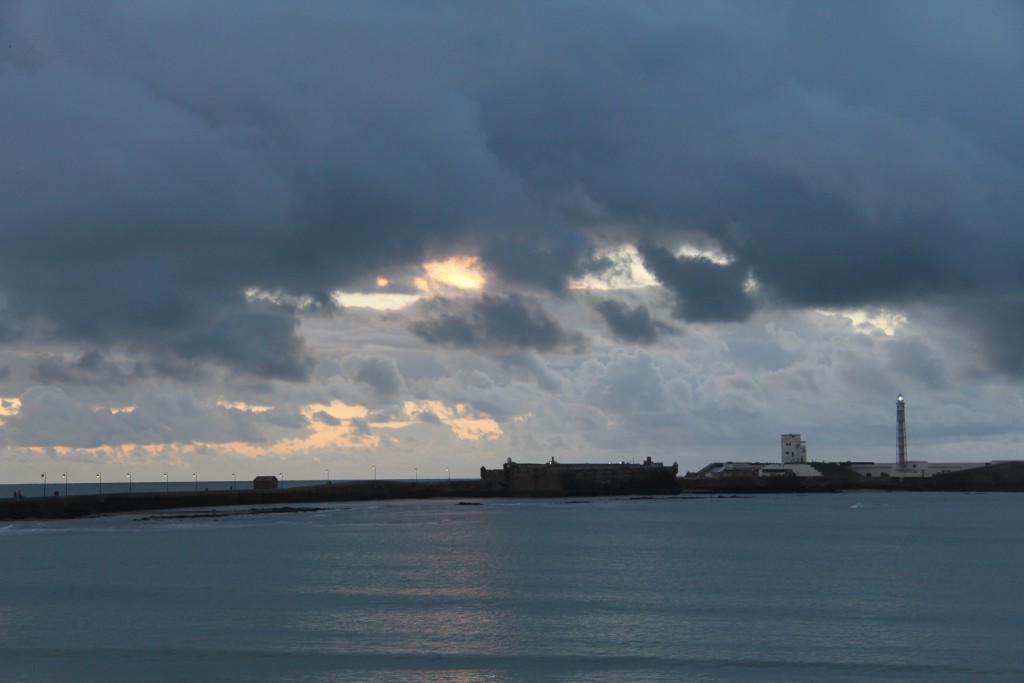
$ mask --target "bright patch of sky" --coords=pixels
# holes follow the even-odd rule
[[[450,427],[458,439],[474,441],[482,439],[496,439],[502,435],[502,431],[498,423],[491,418],[474,415],[466,404],[445,405],[442,401],[433,400],[407,401],[404,406],[405,414],[412,420],[420,421],[425,413],[435,416],[441,423]]]
[[[234,401],[228,401],[224,399],[218,399],[215,405],[228,409],[237,410],[245,412],[260,413],[266,412],[273,409],[271,406],[248,404],[244,402]]]
[[[620,244],[599,249],[594,256],[610,261],[611,266],[600,273],[592,273],[578,279],[571,280],[569,284],[570,289],[615,290],[631,289],[657,286],[657,280],[644,266],[640,254],[632,244]]]
[[[280,291],[273,292],[254,287],[250,287],[245,290],[245,296],[247,301],[261,301],[279,305],[288,306],[301,311],[307,310],[313,308],[315,302],[313,298],[309,296],[293,296]]]
[[[905,315],[896,311],[885,309],[844,309],[840,310],[817,310],[824,315],[845,318],[851,322],[855,330],[863,334],[871,334],[879,332],[891,337],[901,328],[906,325],[907,319]]]
[[[21,405],[21,399],[17,397],[11,397],[7,398],[0,398],[0,416],[16,415],[20,411]]]

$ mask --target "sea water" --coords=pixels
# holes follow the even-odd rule
[[[857,681],[1024,681],[1024,494],[849,493],[811,495],[503,500],[465,506],[449,500],[338,504],[315,511],[209,517],[139,514],[56,522],[0,522],[0,682],[232,681],[311,682],[346,681]]]

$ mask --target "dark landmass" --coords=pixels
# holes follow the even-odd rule
[[[314,511],[318,508],[287,507],[301,504],[380,500],[443,498],[470,499],[457,504],[478,504],[477,499],[524,497],[648,496],[743,495],[777,493],[812,493],[875,490],[880,491],[927,491],[1024,492],[1024,461],[1000,463],[931,477],[867,478],[845,473],[819,477],[772,477],[678,478],[675,469],[654,463],[610,465],[518,465],[510,462],[501,470],[483,470],[481,480],[463,480],[416,482],[386,480],[333,483],[302,487],[181,492],[149,492],[0,499],[0,520],[73,518],[97,515],[195,508],[203,511],[186,515],[255,514],[257,510],[272,512]],[[212,513],[208,507],[249,506],[248,511]],[[277,506],[257,509],[251,506]]]
[[[361,481],[325,484],[301,487],[250,489],[125,493],[17,498],[0,500],[0,519],[54,519],[125,513],[165,510],[235,506],[279,506],[358,501],[427,498],[478,498],[494,494],[478,480],[456,480],[449,482]]]
[[[643,494],[662,495],[679,493],[676,466],[669,467],[648,461],[642,464],[597,465],[548,463],[537,465],[506,462],[501,469],[491,470],[482,467],[480,480],[419,481],[415,482],[386,480],[330,483],[303,487],[276,488],[277,480],[273,477],[259,477],[256,482],[272,484],[270,488],[262,488],[183,492],[149,492],[0,499],[0,519],[54,519],[161,510],[259,505],[263,506],[379,500],[439,498],[468,499],[522,497],[565,497]]]
[[[880,491],[987,492],[1024,492],[1024,460],[992,464],[965,470],[926,477],[864,477],[835,463],[812,463],[827,476],[818,477],[774,476],[736,476],[716,478],[686,477],[680,479],[680,491],[691,493],[736,493],[747,494],[770,493],[813,493],[874,490]]]

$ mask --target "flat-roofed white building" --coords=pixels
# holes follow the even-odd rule
[[[806,442],[802,439],[800,434],[783,434],[781,437],[781,462],[784,464],[803,464],[807,463],[807,447]]]

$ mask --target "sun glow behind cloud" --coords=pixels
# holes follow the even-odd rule
[[[4,421],[2,418],[6,416],[15,416],[21,411],[21,402],[20,398],[14,397],[10,398],[0,398],[0,425],[4,425]]]
[[[413,278],[412,284],[420,293],[414,294],[379,292],[352,292],[336,291],[332,293],[332,298],[335,303],[344,307],[358,307],[392,311],[407,307],[427,295],[441,294],[455,290],[480,290],[487,282],[479,257],[468,255],[454,255],[444,260],[428,262],[421,264],[423,275]],[[376,285],[382,289],[392,284],[389,278],[379,274],[376,279]]]
[[[0,416],[9,416],[19,414],[21,407],[21,399],[16,397],[9,398],[0,398]]]
[[[436,261],[423,264],[423,269],[426,273],[425,277],[416,278],[414,283],[419,290],[431,293],[451,289],[474,290],[483,288],[487,280],[481,267],[479,257],[468,255],[454,255],[443,261]]]

